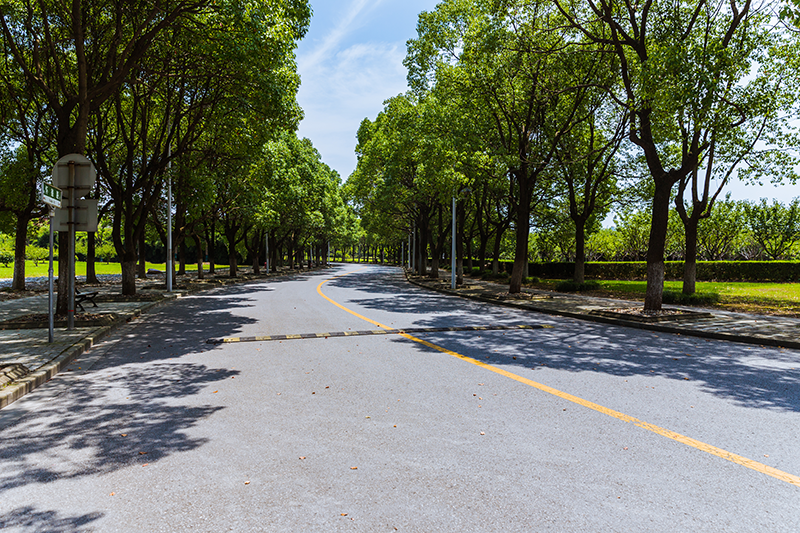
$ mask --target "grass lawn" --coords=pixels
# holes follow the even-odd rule
[[[719,303],[706,305],[708,307],[737,311],[764,314],[773,314],[800,317],[800,283],[748,282],[696,282],[696,290],[698,294],[715,293],[719,295]],[[644,301],[646,281],[613,281],[599,281],[601,289],[587,294],[598,296]],[[537,288],[552,290],[560,280],[543,280],[542,282],[531,285]],[[682,281],[665,281],[665,290],[680,292],[682,288]]]
[[[44,261],[35,266],[34,262],[30,260],[26,262],[26,277],[48,277],[49,261]],[[97,275],[110,274],[121,274],[121,263],[111,263],[97,262],[95,265]],[[0,264],[0,279],[8,278],[9,279],[13,277],[13,267],[11,264],[7,267]],[[76,262],[76,275],[83,276],[86,274],[86,262]],[[167,266],[163,263],[159,264],[146,263],[146,267],[149,269],[153,268],[161,271],[165,271]],[[186,264],[186,271],[196,271],[198,265],[194,264]],[[54,260],[54,274],[57,278],[58,270],[58,262]],[[215,265],[219,268],[227,268],[227,265]],[[207,265],[203,268],[207,270]]]

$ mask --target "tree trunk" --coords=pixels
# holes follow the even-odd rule
[[[146,235],[143,230],[139,239],[138,248],[138,261],[137,274],[140,279],[147,279],[146,266]]]
[[[29,219],[27,216],[17,215],[16,233],[15,240],[15,256],[13,272],[12,286],[12,290],[19,291],[24,291],[26,287],[26,256],[27,232]]]
[[[196,249],[197,275],[197,279],[200,280],[204,279],[204,274],[203,265],[204,261],[203,252],[203,241],[199,234],[195,234],[194,237]]]
[[[179,266],[177,274],[178,275],[186,276],[186,245],[185,238],[182,238],[178,248],[179,262]]]
[[[576,228],[575,239],[576,237],[576,250],[573,282],[581,284],[585,282],[585,220],[579,218],[574,220]]]
[[[91,284],[100,284],[96,274],[96,237],[95,232],[89,232],[87,236],[87,255],[86,266],[87,270],[86,283]]]
[[[464,255],[464,236],[465,208],[462,201],[459,201],[457,207],[456,249],[456,283],[458,287],[464,284],[464,269],[463,265]]]
[[[69,270],[68,259],[69,251],[69,232],[58,232],[58,276],[56,309],[55,314],[62,317],[67,315],[68,310]]]
[[[693,216],[684,221],[686,253],[685,254],[682,293],[688,295],[695,294],[696,288],[697,258],[697,239],[698,221]]]
[[[123,260],[121,264],[122,272],[122,295],[136,295],[136,263],[135,254],[125,254],[131,257],[127,260]]]
[[[528,260],[528,246],[530,226],[530,214],[531,192],[528,187],[526,171],[523,169],[518,171],[519,175],[519,201],[516,211],[516,241],[514,263],[511,275],[509,290],[509,294],[515,294],[520,292],[523,278]]]
[[[668,222],[668,218],[672,183],[667,180],[659,180],[656,184],[652,207],[652,215],[647,256],[647,281],[644,308],[647,311],[657,311],[662,309],[662,302],[665,267],[664,260]]]

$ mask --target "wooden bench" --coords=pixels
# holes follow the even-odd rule
[[[85,311],[82,303],[87,301],[92,303],[93,307],[98,307],[94,299],[99,293],[99,291],[81,293],[76,287],[75,292],[75,304],[81,311]]]

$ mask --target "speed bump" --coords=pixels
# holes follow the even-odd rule
[[[513,325],[509,326],[498,325],[494,326],[469,326],[425,328],[385,329],[315,333],[257,336],[213,338],[206,340],[207,344],[222,344],[246,342],[257,342],[336,337],[405,334],[415,334],[445,332],[483,331],[548,329],[553,327],[546,325]]]

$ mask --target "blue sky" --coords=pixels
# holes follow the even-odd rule
[[[311,0],[313,16],[309,31],[297,50],[297,63],[302,82],[297,98],[305,113],[305,119],[301,122],[298,135],[309,138],[322,155],[323,161],[339,173],[344,182],[356,167],[355,145],[357,128],[364,118],[374,119],[383,108],[383,101],[407,90],[406,70],[402,63],[406,53],[406,40],[416,37],[416,25],[419,12],[435,9],[438,0]],[[785,202],[800,194],[800,185],[777,187],[768,184],[761,186],[734,182],[727,187],[734,199],[776,198]]]
[[[302,82],[297,98],[306,115],[300,126],[299,135],[311,139],[327,164],[339,172],[343,180],[347,179],[356,166],[355,150],[357,129],[364,118],[374,119],[383,108],[383,101],[407,90],[406,71],[402,64],[406,51],[406,41],[416,36],[416,26],[418,15],[421,11],[434,9],[437,0],[312,0],[313,17],[308,33],[297,49],[297,63]]]

